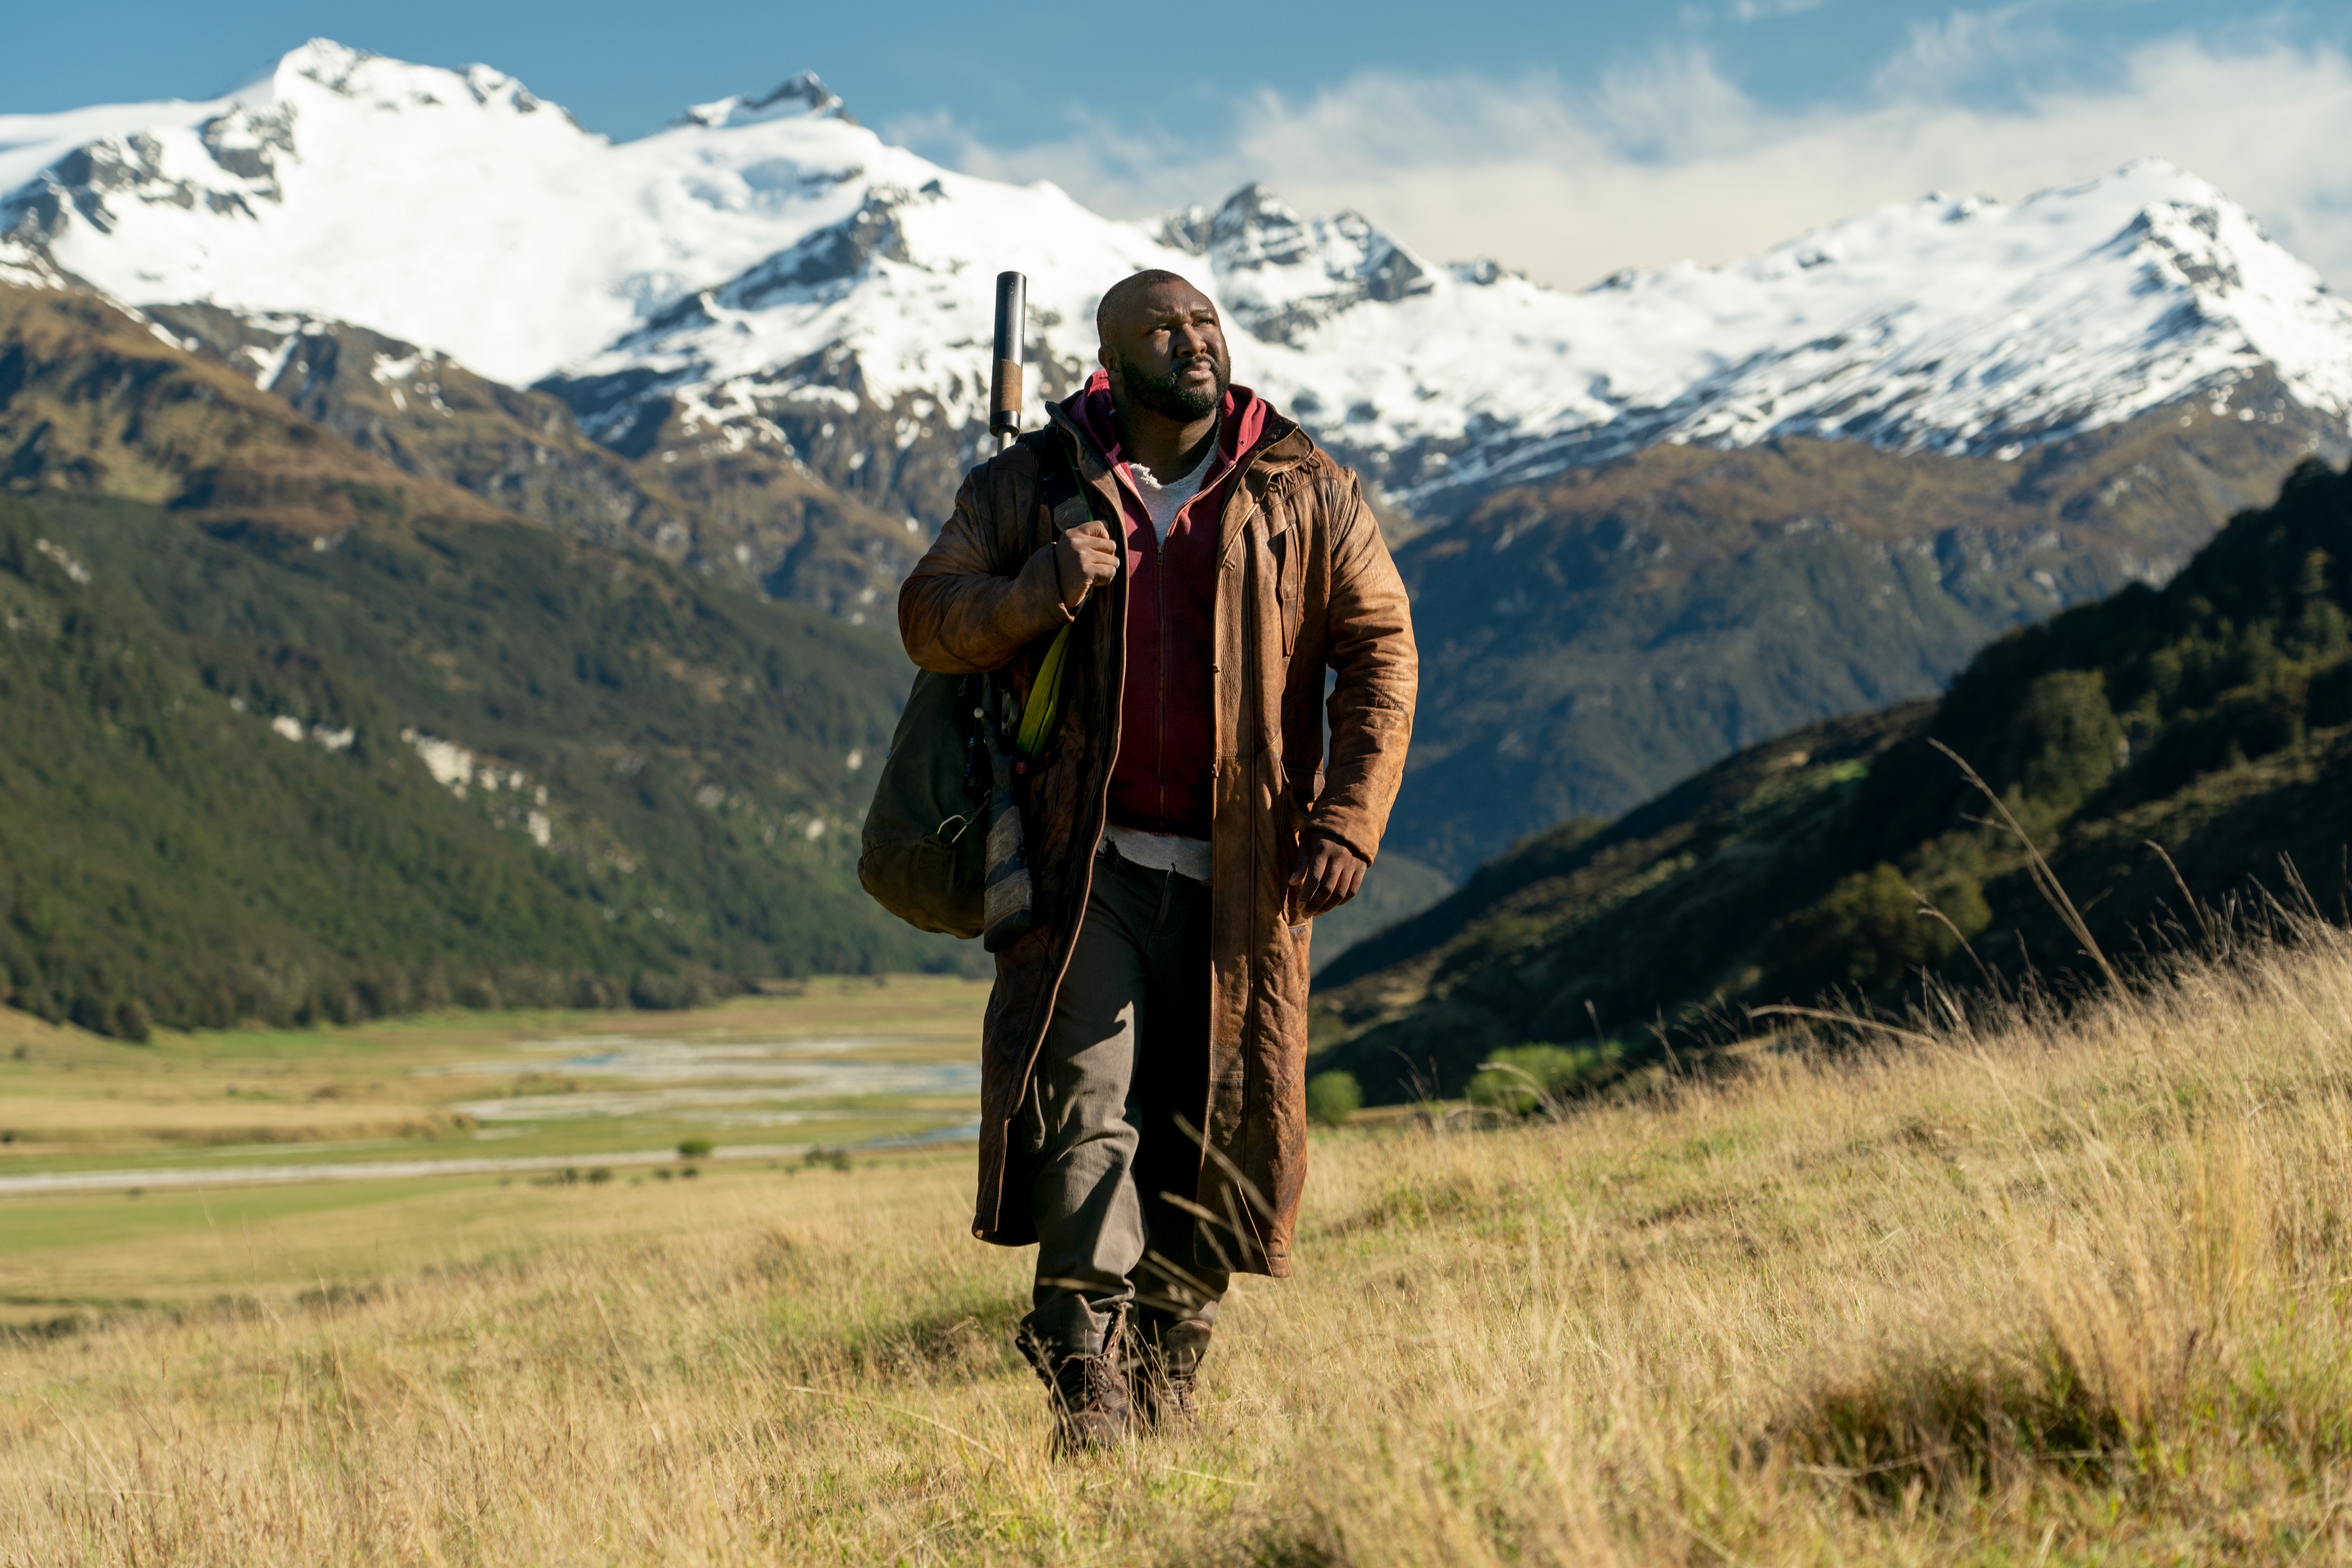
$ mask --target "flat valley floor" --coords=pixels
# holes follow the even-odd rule
[[[159,1035],[152,1045],[129,1046],[0,1010],[0,1323],[38,1323],[65,1316],[467,1263],[574,1230],[581,1215],[599,1233],[637,1213],[653,1228],[683,1202],[686,1182],[795,1173],[856,1152],[864,1160],[968,1147],[978,1109],[977,1037],[986,984],[954,977],[822,978],[688,1012],[456,1014],[343,1028]]]

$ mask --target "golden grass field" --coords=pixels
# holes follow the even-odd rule
[[[2089,1008],[1887,1044],[1757,1050],[1729,1073],[1500,1130],[1410,1121],[1318,1135],[1296,1279],[1241,1282],[1209,1363],[1198,1430],[1075,1463],[1050,1459],[1043,1394],[1009,1348],[1027,1259],[967,1235],[968,1150],[831,1168],[709,1168],[698,1181],[562,1186],[416,1184],[339,1210],[329,1237],[293,1207],[232,1240],[199,1216],[142,1237],[55,1249],[58,1268],[128,1277],[199,1247],[244,1247],[236,1289],[100,1310],[0,1342],[0,1560],[11,1564],[1066,1563],[1371,1564],[2313,1563],[2352,1557],[2352,945],[2322,927],[2291,948],[2247,950]]]

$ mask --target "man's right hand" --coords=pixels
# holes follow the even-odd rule
[[[1093,520],[1063,534],[1055,546],[1057,581],[1065,608],[1074,615],[1092,588],[1114,581],[1119,568],[1120,548],[1099,520]]]

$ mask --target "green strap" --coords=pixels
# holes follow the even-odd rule
[[[1051,738],[1061,710],[1064,677],[1072,626],[1066,625],[1055,637],[1044,659],[1025,703],[1016,736],[1016,749],[1024,759],[1034,760],[1041,753]]]
[[[1021,716],[1015,737],[1016,752],[1024,760],[1034,760],[1043,752],[1053,735],[1061,711],[1067,650],[1074,622],[1058,632],[1042,663]],[[1094,517],[1091,500],[1077,472],[1069,441],[1051,432],[1047,434],[1052,456],[1044,458],[1040,497],[1051,517],[1056,536]]]

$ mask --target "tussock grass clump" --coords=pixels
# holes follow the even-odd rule
[[[666,1191],[694,1221],[626,1247],[573,1241],[228,1315],[110,1314],[68,1337],[0,1342],[0,1563],[717,1563],[725,1562],[1598,1564],[2347,1561],[2352,1542],[2352,939],[2314,924],[2055,1015],[2019,1009],[1920,1038],[1816,1049],[1796,1037],[1646,1094],[1487,1126],[1434,1120],[1319,1133],[1296,1279],[1240,1283],[1208,1363],[1201,1426],[1080,1465],[1050,1460],[1043,1395],[1007,1347],[1028,1258],[971,1242],[962,1163],[861,1165],[846,1178],[720,1171]]]
[[[2102,1479],[2127,1458],[2125,1426],[2118,1414],[2056,1345],[2008,1347],[2006,1354],[1966,1346],[1963,1359],[1944,1347],[1922,1346],[1847,1380],[1831,1379],[1813,1388],[1754,1452],[1768,1465],[1778,1448],[1801,1468],[1883,1500],[1916,1500],[1924,1490],[1948,1496],[1983,1493],[2026,1478],[2032,1468],[2045,1466]]]

